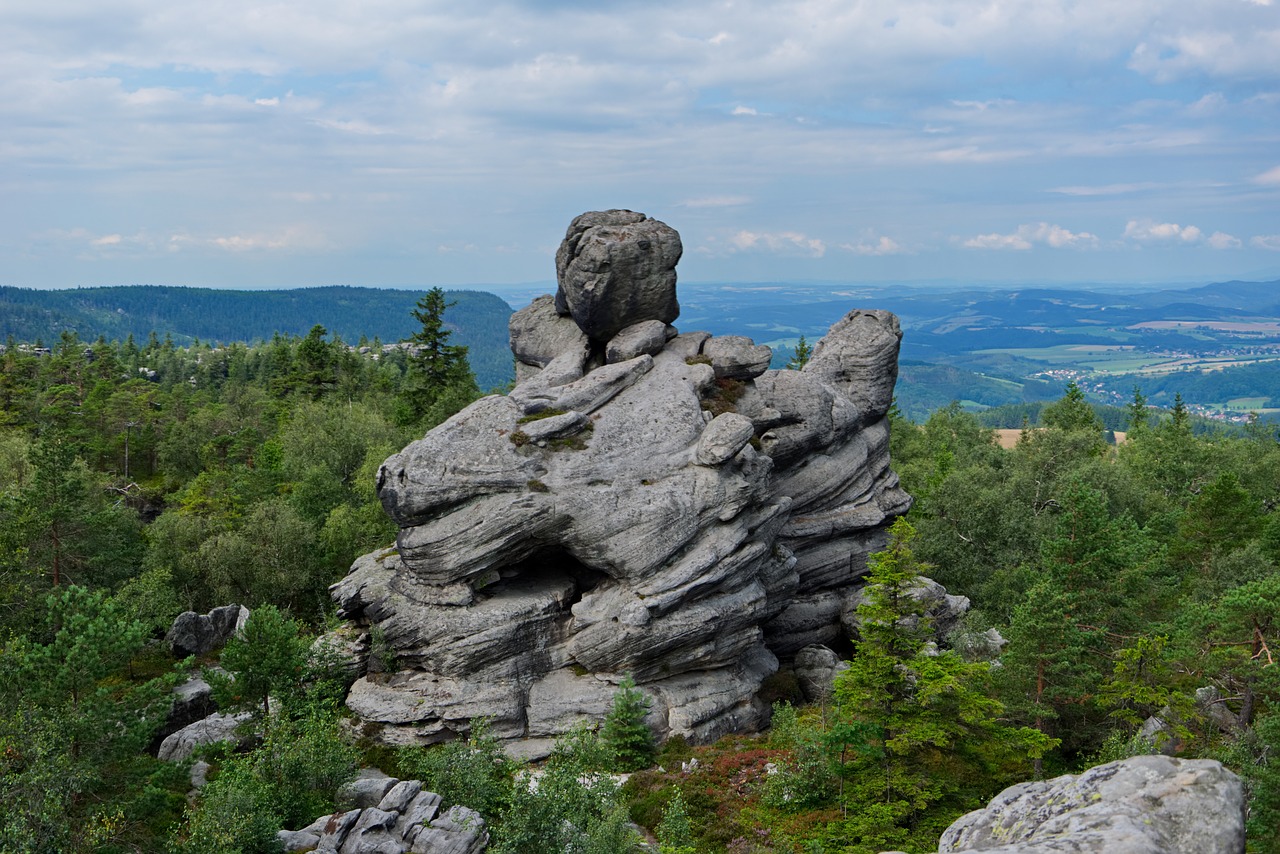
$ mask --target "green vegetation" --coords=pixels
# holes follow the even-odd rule
[[[1036,406],[1016,447],[1002,451],[978,418],[952,405],[917,424],[893,414],[893,464],[917,503],[871,566],[852,659],[825,705],[775,707],[773,732],[692,748],[676,739],[657,749],[646,725],[647,697],[629,681],[621,683],[610,714],[567,735],[537,770],[509,762],[482,721],[463,740],[430,750],[357,749],[343,733],[333,680],[306,650],[329,616],[326,589],[361,554],[386,545],[395,534],[374,493],[381,460],[478,394],[445,322],[446,295],[433,291],[417,307],[418,358],[397,347],[373,360],[314,325],[301,337],[277,336],[259,345],[181,347],[160,338],[86,344],[67,332],[42,356],[10,345],[0,356],[0,844],[5,851],[265,851],[279,826],[298,826],[331,809],[333,792],[365,760],[426,780],[446,801],[478,808],[491,824],[494,852],[637,851],[628,816],[653,833],[667,853],[932,851],[941,828],[1009,783],[1159,747],[1136,738],[1140,723],[1158,712],[1181,755],[1220,757],[1249,783],[1251,851],[1280,851],[1271,834],[1280,807],[1280,681],[1273,660],[1280,637],[1280,451],[1274,432],[1255,424],[1233,433],[1204,433],[1172,386],[1170,413],[1148,410],[1145,384],[1129,405],[1099,412],[1074,383],[1055,402]],[[190,806],[186,767],[157,762],[145,753],[179,673],[152,643],[181,609],[203,611],[232,600],[254,608],[243,637],[228,643],[220,662],[235,678],[213,678],[223,707],[252,709],[259,740],[236,752],[210,750],[210,784]],[[937,646],[930,621],[907,591],[923,573],[974,603],[965,622]],[[1222,730],[1194,698],[1210,685],[1239,724]],[[744,384],[720,380],[704,404],[730,412]],[[1009,642],[1002,651],[979,652],[974,639],[993,627]],[[385,637],[373,637],[373,669],[394,667]],[[772,698],[796,694],[782,674],[768,685]],[[1110,446],[1104,430],[1128,427],[1128,442]],[[609,774],[638,768],[624,787]]]
[[[64,331],[82,340],[145,340],[152,330],[170,333],[176,345],[191,346],[204,342],[267,342],[276,335],[305,336],[317,323],[350,343],[399,341],[410,337],[419,327],[411,313],[422,291],[358,287],[324,287],[277,290],[240,291],[224,289],[153,286],[122,286],[50,291],[0,286],[0,342],[10,338],[23,342],[56,342]],[[507,384],[514,377],[508,337],[509,305],[493,294],[471,291],[447,291],[449,305],[443,317],[457,344],[468,347],[468,360],[483,389]]]

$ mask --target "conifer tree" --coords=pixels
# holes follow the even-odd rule
[[[604,743],[614,752],[620,770],[629,772],[643,769],[652,764],[656,753],[654,737],[644,718],[653,702],[644,692],[637,688],[633,678],[627,674],[621,681],[613,699],[613,705],[605,720],[601,733]]]
[[[832,744],[842,757],[843,799],[847,813],[844,828],[845,840],[872,851],[909,842],[913,833],[934,834],[952,819],[950,812],[929,813],[930,808],[946,803],[959,807],[974,803],[979,794],[972,788],[975,778],[988,782],[1005,774],[1021,760],[1039,757],[1056,742],[1039,732],[1002,724],[1003,706],[984,691],[989,665],[966,662],[952,650],[940,650],[930,641],[931,623],[920,600],[911,594],[925,568],[915,558],[909,546],[915,530],[902,518],[893,524],[889,548],[871,557],[865,601],[858,609],[861,627],[851,665],[836,678],[835,696],[839,721],[832,731]]]
[[[443,320],[445,312],[453,303],[446,302],[443,290],[437,287],[431,289],[418,301],[412,314],[422,327],[408,339],[413,346],[402,396],[407,411],[404,421],[410,423],[422,420],[430,414],[438,416],[434,420],[439,421],[462,408],[479,394],[468,362],[466,346],[449,343],[452,333]],[[451,411],[441,412],[442,407]]]

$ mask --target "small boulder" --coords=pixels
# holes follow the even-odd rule
[[[336,801],[338,806],[343,809],[360,809],[377,807],[399,781],[376,769],[367,768],[362,770],[356,778],[343,785],[338,791]]]
[[[589,343],[586,335],[571,318],[560,316],[556,311],[554,298],[548,294],[537,298],[528,306],[512,314],[509,323],[509,332],[512,351],[517,361],[531,367],[544,368],[558,356],[570,352],[584,353]]]
[[[237,744],[243,743],[244,739],[239,732],[240,726],[250,719],[250,713],[241,713],[232,715],[217,713],[189,725],[165,738],[158,751],[158,758],[164,761],[181,761],[187,759],[197,747],[227,741]]]
[[[735,413],[723,413],[709,422],[698,441],[695,454],[695,460],[699,465],[710,466],[721,465],[736,456],[750,441],[754,434],[754,426],[751,420]]]
[[[176,657],[181,658],[204,655],[225,643],[234,633],[242,628],[250,613],[247,608],[234,604],[216,608],[203,616],[190,611],[179,614],[164,639]]]
[[[793,668],[801,690],[808,701],[817,703],[830,700],[833,694],[835,677],[842,671],[848,669],[849,663],[840,659],[834,651],[822,645],[814,644],[805,647],[796,654]]]
[[[657,320],[665,324],[673,322],[679,313],[676,291],[676,265],[683,252],[679,234],[666,224],[633,211],[612,210],[584,213],[572,221],[556,255],[558,289],[554,306],[560,314],[572,316],[578,327],[594,341],[605,342],[630,325],[647,320]]]
[[[627,326],[611,339],[606,347],[606,363],[613,363],[627,361],[642,355],[654,356],[661,352],[668,340],[675,336],[674,329],[667,324],[654,320],[649,320]]]
[[[702,354],[710,358],[717,379],[751,379],[759,376],[768,370],[772,357],[772,351],[767,345],[756,345],[749,337],[728,335],[713,337],[703,344]]]

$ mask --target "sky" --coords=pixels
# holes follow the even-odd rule
[[[0,0],[0,285],[39,287],[151,284],[233,287],[483,285],[554,281],[554,252],[571,218],[585,210],[641,210],[679,230],[686,250],[678,272],[684,281],[1119,283],[1280,279],[1280,0],[646,0],[515,0],[508,2],[405,0]]]

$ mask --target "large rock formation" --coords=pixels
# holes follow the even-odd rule
[[[675,331],[674,271],[680,241],[674,231],[639,214],[615,211],[576,218],[557,258],[564,317],[547,297],[512,317],[512,344],[522,379],[509,395],[483,398],[386,461],[377,484],[384,507],[401,527],[396,547],[364,556],[332,591],[343,615],[378,639],[378,661],[395,660],[399,669],[358,678],[347,700],[372,734],[389,743],[431,743],[465,731],[472,716],[488,716],[495,734],[536,755],[580,718],[606,710],[619,678],[629,673],[654,700],[649,722],[660,732],[702,741],[759,725],[764,710],[754,697],[762,681],[804,646],[836,642],[869,553],[883,547],[886,524],[911,503],[889,466],[887,420],[901,334],[895,316],[882,311],[851,311],[815,349],[814,359],[801,371],[768,371],[769,352],[745,339]]]
[[[1091,768],[1082,774],[1020,784],[1005,790],[984,809],[967,814],[951,825],[940,839],[940,853],[985,852],[992,854],[1197,854],[1240,854],[1245,850],[1244,795],[1240,779],[1217,762],[1208,760],[1182,760],[1157,755],[1136,757]]]

